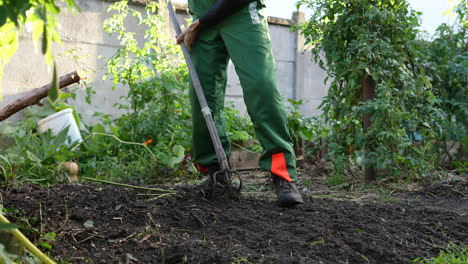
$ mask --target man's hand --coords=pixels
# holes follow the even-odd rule
[[[196,20],[186,29],[179,35],[175,38],[177,38],[177,44],[184,42],[190,53],[192,51],[192,47],[193,47],[198,37],[201,27],[201,23],[197,20]]]

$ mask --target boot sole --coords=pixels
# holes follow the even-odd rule
[[[278,206],[283,207],[293,207],[300,204],[303,204],[304,202],[302,198],[303,197],[294,197],[287,195],[283,195],[285,196],[279,196],[277,202]]]

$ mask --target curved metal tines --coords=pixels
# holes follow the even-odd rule
[[[240,193],[242,188],[242,180],[239,172],[231,170],[225,170],[223,171],[218,171],[211,175],[210,183],[210,187],[213,191],[214,190],[216,189],[218,185],[223,187],[224,191],[235,191]],[[232,179],[237,177],[239,181],[239,185],[238,187],[234,187],[232,183]],[[218,180],[218,179],[222,179],[223,180]],[[221,176],[222,174],[222,177],[218,177]]]

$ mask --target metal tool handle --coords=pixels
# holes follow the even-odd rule
[[[201,107],[201,110],[206,122],[215,151],[217,156],[218,162],[222,171],[226,171],[230,169],[229,163],[213,120],[210,109],[208,105],[199,79],[194,66],[189,52],[183,41],[180,45],[182,49],[189,72],[191,80],[195,90],[199,103]],[[174,26],[175,30],[178,35],[182,33],[181,28],[176,16],[171,0],[168,0],[167,6],[169,10],[171,20]]]

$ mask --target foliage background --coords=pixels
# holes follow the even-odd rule
[[[406,0],[358,0],[354,1],[340,0],[326,0],[322,1],[302,0],[297,4],[306,6],[311,9],[313,14],[309,21],[298,27],[303,33],[311,49],[315,61],[326,70],[331,81],[329,91],[320,108],[324,111],[323,117],[331,132],[327,138],[330,148],[329,157],[333,163],[336,177],[343,179],[346,169],[354,165],[361,167],[372,167],[379,171],[382,176],[411,179],[422,177],[437,165],[434,154],[434,142],[438,142],[445,133],[442,120],[446,119],[448,114],[442,106],[443,98],[439,97],[441,90],[458,91],[466,101],[466,84],[447,84],[451,87],[434,88],[434,84],[436,68],[427,69],[427,56],[420,54],[422,47],[418,37],[419,13],[410,9]],[[362,83],[365,76],[371,76],[376,82],[376,99],[364,103],[362,99]],[[366,133],[362,128],[362,118],[364,114],[371,114],[371,126]],[[435,63],[441,67],[449,67],[450,62],[447,56],[445,61]],[[460,49],[466,51],[466,46],[450,43]],[[369,153],[365,153],[366,144],[373,148]],[[464,31],[461,38],[467,38]],[[467,25],[461,24],[462,29]]]
[[[412,180],[431,175],[431,171],[441,164],[438,158],[444,153],[446,141],[466,142],[466,89],[467,85],[466,34],[466,5],[458,6],[459,22],[455,25],[441,25],[433,39],[421,39],[418,35],[418,13],[409,9],[406,1],[337,0],[298,2],[315,10],[315,15],[300,27],[312,49],[316,61],[327,70],[332,81],[329,94],[322,103],[323,117],[306,118],[298,110],[303,101],[289,101],[289,128],[297,149],[306,145],[306,159],[321,159],[325,145],[329,150],[327,159],[334,164],[334,176],[329,183],[340,184],[350,169],[359,170],[366,166],[374,166],[382,177],[403,178]],[[121,49],[107,62],[107,76],[116,84],[127,86],[129,91],[115,107],[124,110],[125,114],[116,118],[104,113],[97,113],[98,125],[81,125],[85,141],[72,151],[60,145],[67,139],[63,136],[38,135],[35,130],[35,122],[49,112],[68,106],[64,101],[74,99],[74,93],[57,95],[56,100],[49,109],[32,107],[27,118],[14,126],[2,126],[0,133],[16,142],[13,146],[4,146],[0,153],[0,172],[3,184],[24,180],[48,184],[68,181],[67,171],[63,167],[64,162],[72,160],[80,164],[80,174],[96,178],[154,182],[178,181],[197,174],[191,162],[190,110],[187,103],[188,75],[178,47],[166,36],[164,16],[154,11],[166,9],[156,3],[149,4],[143,14],[129,7],[126,1],[118,1],[108,9],[112,15],[104,24],[105,31],[119,40]],[[261,151],[249,120],[227,103],[225,114],[230,136],[234,145],[241,149],[256,152]],[[370,74],[377,82],[377,99],[363,104],[361,96],[362,77]],[[139,42],[135,39],[136,32],[130,32],[126,27],[127,19],[136,19],[145,32],[143,41]],[[366,134],[362,128],[362,115],[366,113],[373,113],[373,126]],[[466,164],[453,157],[453,164],[466,171]],[[366,143],[376,146],[368,156],[364,155]],[[92,88],[86,87],[89,95]]]
[[[124,111],[123,115],[116,117],[103,113],[96,113],[95,117],[100,121],[94,125],[89,125],[82,122],[81,131],[85,141],[74,148],[60,147],[66,139],[65,134],[54,137],[49,134],[38,135],[35,130],[35,125],[38,120],[54,112],[54,108],[49,105],[28,107],[26,118],[14,125],[4,124],[0,129],[0,135],[15,141],[13,145],[5,144],[0,151],[0,172],[2,184],[14,181],[30,181],[40,184],[51,184],[68,182],[68,172],[62,165],[71,159],[80,165],[80,175],[102,179],[112,179],[120,181],[133,181],[158,182],[177,181],[198,175],[190,159],[191,143],[191,121],[188,94],[188,73],[179,48],[167,35],[164,14],[158,10],[166,10],[159,3],[148,4],[144,13],[139,12],[128,5],[127,1],[120,1],[111,5],[108,11],[113,15],[104,22],[104,30],[120,41],[120,47],[115,55],[107,61],[105,78],[111,79],[115,85],[125,85],[129,91],[115,107]],[[230,135],[233,140],[254,152],[259,149],[254,139],[251,122],[234,109],[232,104],[228,104],[225,113],[228,126],[234,128]],[[143,38],[139,43],[135,37],[137,32],[130,32],[126,26],[128,21],[136,18],[140,29],[144,29]],[[84,93],[78,89],[66,94],[60,94],[55,105],[68,106],[65,100],[74,100],[77,93]],[[87,103],[91,103],[92,87],[86,87]]]

